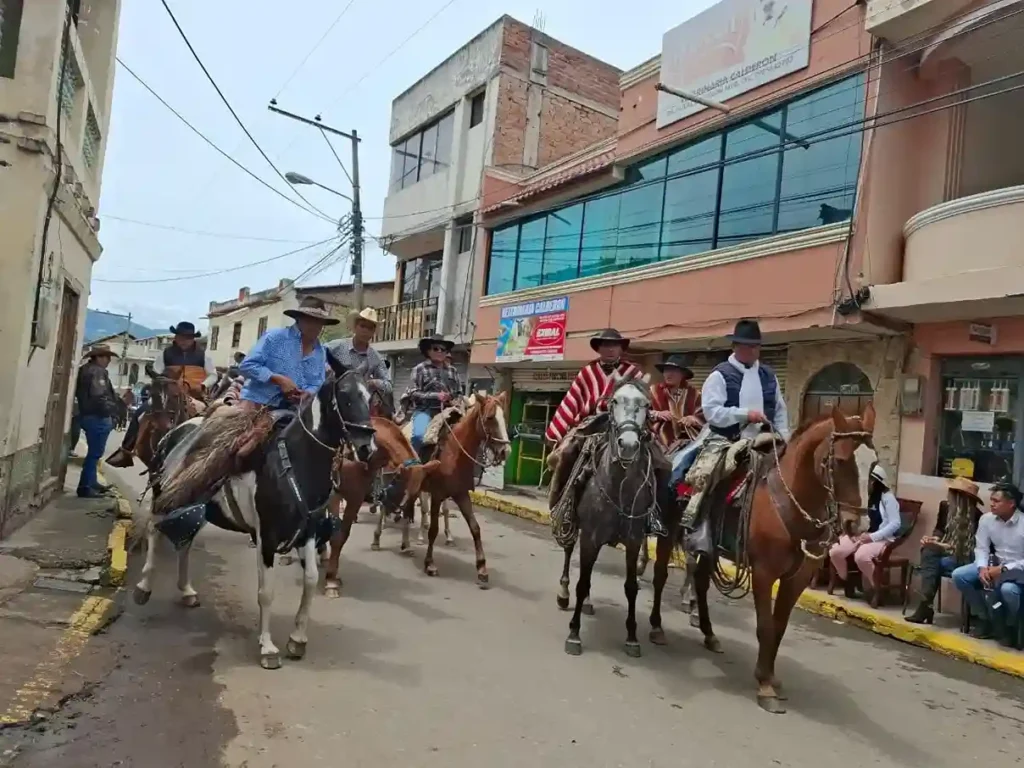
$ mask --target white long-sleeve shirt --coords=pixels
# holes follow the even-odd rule
[[[892,491],[885,491],[880,498],[879,509],[881,516],[881,522],[878,529],[869,535],[873,542],[894,540],[902,524],[899,503]]]
[[[994,546],[998,564],[1010,569],[1015,568],[1024,568],[1024,515],[1018,510],[1005,522],[991,512],[985,514],[980,518],[976,535],[975,565],[988,568],[990,545]]]
[[[756,362],[748,368],[738,361],[733,354],[726,361],[742,372],[743,376],[739,397],[739,405],[734,407],[726,406],[727,392],[726,382],[721,373],[715,371],[706,378],[702,389],[701,402],[706,422],[712,426],[722,429],[737,425],[741,426],[741,438],[753,438],[760,432],[761,424],[749,424],[747,420],[750,411],[764,412],[764,401],[759,371],[760,362]],[[776,378],[776,406],[772,427],[788,442],[790,435],[787,408]]]
[[[207,375],[202,384],[208,389],[218,382],[219,376],[212,358],[209,353],[204,353],[204,369]],[[152,367],[155,373],[162,375],[165,371],[163,352],[161,351],[156,357],[153,363]]]

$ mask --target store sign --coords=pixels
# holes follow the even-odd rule
[[[804,68],[809,64],[812,8],[813,0],[723,0],[717,4],[664,34],[661,64],[661,82],[666,86],[716,102],[723,102]],[[659,91],[658,96],[657,127],[662,128],[705,109],[701,104]]]
[[[995,326],[991,324],[971,323],[969,326],[969,340],[977,342],[991,345],[996,342],[996,330]]]
[[[567,314],[569,301],[567,296],[501,307],[496,355],[496,362],[502,363],[526,361],[552,361],[564,359]]]

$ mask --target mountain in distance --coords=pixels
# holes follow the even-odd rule
[[[127,317],[91,309],[87,309],[84,335],[85,343],[90,343],[95,340],[121,333],[127,328]],[[137,338],[142,338],[168,332],[167,328],[155,329],[133,322],[130,325],[130,333]]]

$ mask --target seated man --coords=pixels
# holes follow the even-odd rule
[[[434,417],[439,414],[456,399],[463,396],[463,387],[457,371],[446,359],[455,344],[439,335],[434,335],[420,339],[419,350],[426,359],[414,368],[409,386],[402,399],[411,413],[412,428],[411,443],[419,455],[423,447],[427,429]]]
[[[983,639],[994,637],[1001,628],[1002,616],[1019,616],[1021,600],[1021,584],[1001,578],[1008,572],[1024,569],[1024,515],[1019,508],[1024,496],[1016,486],[1009,482],[1002,481],[993,485],[990,497],[990,511],[980,518],[976,535],[975,562],[956,568],[952,574],[953,583],[963,595],[975,620],[971,628],[971,636]],[[994,593],[991,607],[986,600],[986,592]],[[990,549],[994,551],[994,563],[990,561]]]
[[[905,618],[910,623],[932,623],[934,616],[933,602],[941,586],[941,578],[950,576],[958,566],[971,562],[973,558],[974,538],[981,512],[979,508],[978,486],[965,478],[955,477],[949,483],[947,499],[940,503],[935,529],[932,534],[921,539],[920,563],[920,601],[914,611]]]

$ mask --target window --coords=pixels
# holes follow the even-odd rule
[[[99,157],[101,141],[101,135],[95,115],[91,106],[88,108],[87,119],[82,150],[84,159],[86,163],[90,168],[94,167]]]
[[[952,358],[941,361],[942,387],[942,411],[940,425],[937,474],[946,477],[963,474],[977,482],[991,483],[1003,478],[1020,478],[1020,462],[1017,446],[1021,444],[1021,413],[1020,382],[1024,369],[1024,362],[1019,358]]]
[[[461,254],[468,252],[472,249],[475,230],[472,217],[467,217],[455,221],[457,244],[457,253]]]
[[[85,84],[75,59],[73,50],[69,48],[67,53],[71,54],[66,58],[62,58],[63,66],[65,70],[62,76],[58,75],[61,87],[60,94],[60,107],[65,119],[70,119],[73,113],[77,93]]]
[[[258,323],[257,338],[260,338],[266,333],[268,324],[268,316],[264,316],[259,318]]]
[[[212,326],[210,330],[210,336],[209,347],[211,351],[216,351],[217,349],[219,337],[219,326]],[[149,347],[149,343],[147,340],[146,346]]]
[[[435,253],[419,258],[404,262],[402,266],[402,281],[399,298],[400,303],[437,297],[440,287],[440,270],[442,263],[441,253]]]
[[[15,73],[21,20],[23,5],[23,0],[0,0],[0,77],[13,78]]]
[[[469,127],[472,128],[478,125],[483,121],[485,100],[485,92],[481,92],[471,97],[470,108],[470,116]]]
[[[873,389],[870,381],[861,369],[852,363],[844,362],[838,362],[827,365],[810,379],[804,396],[800,421],[805,422],[831,412],[836,405],[848,416],[859,416],[867,405],[873,401]]]
[[[445,171],[450,164],[453,138],[454,112],[449,112],[438,120],[430,124],[393,146],[391,177],[391,192],[408,187],[436,173]]]
[[[232,339],[232,348],[234,349],[239,347],[241,338],[242,328],[242,322],[237,322],[233,324]]]
[[[861,154],[858,135],[836,136],[863,112],[864,77],[860,74],[799,97],[784,105],[627,169],[625,182],[612,191],[493,231],[487,292],[493,293],[608,273],[661,260],[683,258],[769,236],[850,220]],[[579,262],[572,262],[578,232]]]

